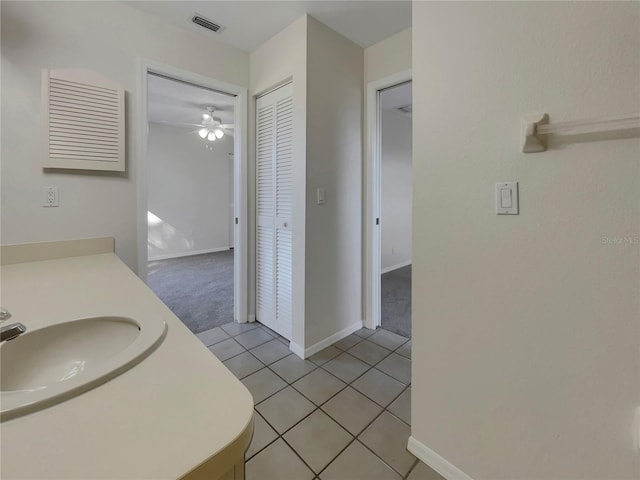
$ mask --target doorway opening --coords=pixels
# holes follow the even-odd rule
[[[193,333],[198,333],[233,321],[234,250],[230,228],[233,216],[233,166],[228,163],[233,158],[234,110],[235,97],[154,74],[148,74],[148,170],[148,284],[153,291],[187,326]]]
[[[365,263],[365,277],[366,327],[373,329],[380,327],[407,338],[411,338],[411,271],[412,249],[411,241],[412,197],[412,95],[411,72],[405,71],[369,84],[367,90],[368,149],[367,155]]]
[[[380,300],[380,324],[382,328],[405,337],[411,338],[411,275],[412,253],[412,85],[410,81],[380,91],[380,238],[381,293]]]
[[[141,78],[140,124],[142,132],[139,183],[138,264],[139,274],[156,294],[193,333],[202,333],[231,322],[246,322],[246,191],[245,122],[246,90],[170,67],[144,63]]]

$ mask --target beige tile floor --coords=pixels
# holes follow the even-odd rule
[[[255,404],[254,436],[246,455],[246,480],[443,480],[441,476],[418,460],[406,450],[411,420],[411,340],[387,331],[362,329],[304,361],[290,352],[287,340],[257,322],[250,324],[228,324],[197,334],[200,339],[251,391]]]

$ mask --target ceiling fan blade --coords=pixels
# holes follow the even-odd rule
[[[224,129],[232,129],[234,128],[234,124],[221,124],[217,127]]]
[[[221,130],[225,133],[225,134],[230,136],[232,137],[234,136],[234,132],[230,130],[224,129]]]
[[[190,127],[192,126],[202,128],[206,128],[204,125],[200,124],[188,123],[178,122],[158,121],[156,122],[152,122],[155,123],[172,126],[183,127]]]

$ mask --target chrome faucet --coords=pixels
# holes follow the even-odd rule
[[[21,323],[14,323],[0,328],[0,343],[17,338],[19,336],[27,331],[26,326]]]
[[[26,326],[21,323],[16,322],[0,328],[0,343],[17,338],[19,336],[27,331]],[[11,315],[9,311],[2,307],[0,307],[0,322],[11,318]]]

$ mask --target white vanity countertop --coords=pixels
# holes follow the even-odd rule
[[[95,316],[119,316],[137,318],[152,316],[163,319],[168,325],[167,335],[159,347],[140,363],[104,384],[56,405],[1,423],[1,475],[4,480],[24,478],[41,479],[141,479],[212,478],[224,474],[243,454],[250,440],[253,405],[251,394],[226,368],[113,253],[101,254],[1,266],[1,302],[12,314],[11,322],[22,322],[31,330],[55,323]]]

